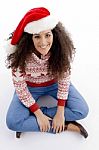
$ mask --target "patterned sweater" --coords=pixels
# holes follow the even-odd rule
[[[41,60],[39,57],[38,58],[36,54],[32,53],[31,57],[28,60],[27,58],[25,72],[22,72],[18,67],[16,70],[12,69],[12,77],[14,86],[17,94],[20,100],[24,105],[30,109],[30,111],[35,112],[39,107],[35,100],[29,91],[27,87],[28,86],[28,82],[30,83],[39,84],[37,85],[42,84],[43,86],[43,83],[49,82],[55,78],[51,75],[52,74],[47,72],[48,68],[48,60],[50,56],[48,53],[46,56],[41,56]],[[58,90],[57,95],[58,105],[63,106],[64,106],[67,99],[69,86],[70,84],[70,76],[69,74],[65,72],[62,80],[57,81],[58,83]]]

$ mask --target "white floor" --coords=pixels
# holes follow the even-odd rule
[[[3,44],[2,40],[2,36],[6,36],[12,27],[16,25],[17,20],[21,17],[22,13],[29,7],[30,9],[33,0],[28,0],[26,1],[23,7],[23,3],[18,1],[10,1],[12,0],[7,1],[3,0],[4,1],[3,5],[4,9],[0,8],[1,12],[0,15],[4,15],[0,17],[2,19],[1,23],[0,32],[0,71],[0,79],[1,77],[0,84],[0,150],[25,150],[29,149],[34,150],[50,150],[55,148],[57,150],[68,150],[66,149],[73,150],[99,150],[99,86],[99,46],[99,13],[98,9],[97,0],[82,1],[82,2],[78,0],[76,3],[72,1],[73,3],[71,12],[71,0],[67,7],[63,7],[64,1],[58,5],[56,5],[56,2],[53,2],[53,7],[61,12],[61,15],[64,20],[65,23],[71,32],[73,36],[77,50],[76,56],[73,65],[71,80],[72,82],[85,98],[89,106],[90,110],[88,116],[84,119],[79,121],[84,125],[87,130],[89,134],[88,138],[84,139],[81,135],[71,132],[66,132],[59,134],[54,135],[45,133],[23,133],[20,139],[15,139],[15,133],[9,130],[6,125],[5,121],[7,110],[11,101],[12,95],[14,90],[11,78],[11,74],[10,70],[7,70],[4,63],[5,59],[5,53],[2,44]],[[16,4],[20,4],[19,9],[24,8],[19,14],[17,14]],[[12,15],[12,10],[15,14],[17,19],[15,21]],[[8,2],[8,4],[6,8],[4,3]],[[64,15],[67,10],[66,17],[64,19]],[[3,14],[6,9],[8,13]],[[13,18],[11,23],[9,20],[11,20],[11,16]],[[26,9],[27,4],[29,6]],[[61,11],[60,8],[64,8]],[[29,5],[30,1],[31,1],[30,6]],[[10,6],[11,2],[13,4]],[[44,2],[47,3],[47,1]],[[49,3],[50,5],[50,0]]]

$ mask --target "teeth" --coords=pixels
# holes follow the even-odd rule
[[[46,48],[46,46],[39,46],[42,48]]]
[[[43,47],[43,45],[39,47],[44,48],[48,47],[45,45]]]

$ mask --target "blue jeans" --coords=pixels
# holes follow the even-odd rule
[[[34,114],[29,111],[29,109],[24,106],[19,99],[16,93],[17,92],[15,92],[11,103],[8,110],[6,118],[6,121],[8,128],[14,131],[26,132],[33,131],[40,131],[37,121],[37,120]],[[65,107],[65,120],[68,121],[73,121],[82,119],[86,117],[89,111],[88,106],[86,102],[80,94],[72,84],[70,84],[69,92],[68,97],[67,104]],[[58,87],[57,83],[54,84],[50,86],[44,87],[28,87],[29,90],[32,95],[36,101],[37,102],[40,97],[45,95],[49,95],[55,99],[57,102],[57,93]],[[41,109],[44,114],[49,116],[53,118],[56,113],[57,107],[58,106],[55,106],[50,108],[46,107],[41,107]],[[50,102],[50,99],[49,100]]]

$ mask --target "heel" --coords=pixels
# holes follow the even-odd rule
[[[20,138],[21,132],[16,132],[16,138]]]

